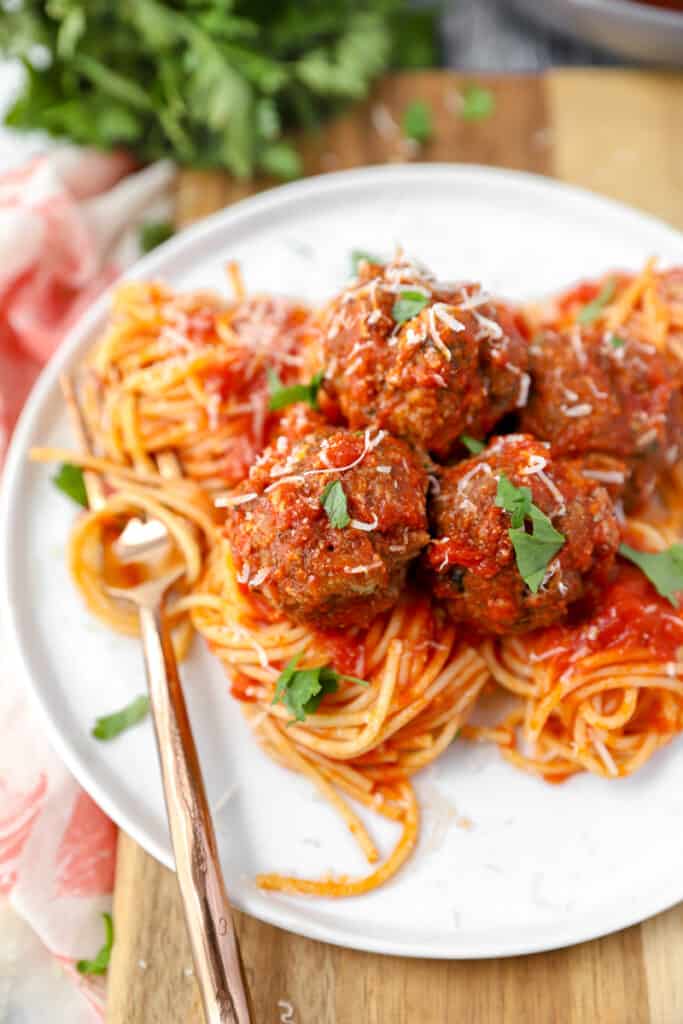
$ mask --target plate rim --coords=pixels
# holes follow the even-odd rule
[[[190,226],[133,265],[104,292],[72,329],[37,379],[14,430],[0,482],[0,617],[8,660],[17,668],[23,689],[39,713],[51,745],[80,784],[113,821],[161,863],[173,870],[172,852],[148,834],[144,826],[119,807],[98,776],[97,766],[89,765],[70,744],[50,709],[44,689],[34,681],[30,656],[13,597],[16,591],[11,538],[13,525],[19,513],[22,471],[33,426],[53,395],[60,372],[77,358],[106,312],[113,290],[120,282],[163,273],[164,265],[243,220],[311,193],[334,193],[379,180],[382,184],[449,175],[454,181],[475,180],[475,184],[492,183],[575,198],[584,205],[630,219],[633,223],[658,230],[683,251],[683,234],[657,217],[606,197],[538,174],[474,164],[420,163],[394,166],[380,165],[311,177],[248,197],[215,213]],[[646,893],[629,904],[628,913],[619,908],[581,914],[569,927],[554,922],[532,926],[530,936],[518,927],[511,929],[517,937],[502,938],[495,945],[471,939],[461,942],[456,931],[446,950],[437,936],[434,947],[427,941],[393,940],[363,932],[353,923],[337,926],[312,920],[299,905],[291,905],[273,897],[255,908],[247,886],[232,902],[239,909],[267,923],[307,937],[340,946],[375,953],[437,959],[492,959],[553,950],[597,938],[630,926],[671,907],[683,899],[683,881],[680,892],[671,893],[668,881],[662,892]]]

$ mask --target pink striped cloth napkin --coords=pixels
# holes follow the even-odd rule
[[[51,750],[7,660],[0,635],[0,1021],[86,1023],[103,1016],[104,978],[76,972],[75,961],[93,958],[104,942],[103,912],[110,909],[115,865],[115,827],[70,775]],[[61,147],[0,175],[0,469],[14,423],[34,379],[81,313],[122,268],[120,238],[172,181],[173,167],[164,162],[134,173],[131,159],[123,154],[104,155]]]

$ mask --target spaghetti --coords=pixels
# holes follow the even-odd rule
[[[34,458],[69,461],[99,475],[106,490],[104,505],[79,517],[70,540],[71,571],[91,611],[120,632],[135,632],[135,619],[107,595],[104,585],[120,569],[114,555],[117,537],[130,515],[160,520],[174,542],[161,563],[124,567],[128,584],[167,569],[169,560],[182,561],[186,574],[168,609],[178,652],[184,654],[196,629],[222,664],[256,739],[271,758],[306,777],[338,813],[372,867],[367,877],[308,880],[277,873],[258,876],[264,889],[332,897],[364,894],[394,875],[415,849],[420,816],[411,778],[445,751],[456,736],[496,745],[512,765],[554,783],[584,770],[609,779],[631,774],[683,728],[683,616],[634,566],[620,560],[600,586],[580,585],[567,617],[538,629],[485,635],[454,622],[451,602],[436,599],[424,566],[448,573],[448,587],[461,588],[463,568],[447,566],[449,557],[476,569],[473,552],[433,538],[431,560],[403,581],[399,598],[378,614],[345,621],[343,631],[307,615],[287,614],[278,605],[271,565],[287,535],[276,517],[263,562],[246,564],[234,542],[236,521],[253,532],[260,521],[280,514],[296,490],[291,521],[310,514],[335,559],[336,530],[356,529],[354,547],[367,546],[376,561],[345,569],[350,606],[372,587],[382,587],[382,574],[400,545],[375,539],[387,529],[386,508],[369,504],[360,515],[353,503],[371,500],[379,484],[388,489],[396,473],[375,450],[385,432],[369,427],[344,465],[329,461],[337,432],[316,411],[284,419],[269,409],[269,369],[285,384],[301,382],[315,358],[320,318],[296,303],[264,296],[248,299],[234,267],[235,298],[228,302],[207,294],[178,295],[158,284],[129,284],[117,291],[110,325],[83,368],[78,391],[94,454],[38,449]],[[516,315],[530,338],[545,330],[579,330],[585,305],[595,303],[597,332],[627,335],[683,361],[683,274],[678,270],[658,272],[651,262],[639,276],[618,275],[582,285],[541,307],[529,307]],[[659,474],[657,490],[637,516],[621,520],[622,539],[643,550],[663,551],[678,540],[683,522],[683,473],[678,465]],[[277,694],[293,664],[300,673],[333,670],[336,684],[297,721]],[[384,861],[354,804],[400,824],[402,836]],[[535,447],[524,480],[547,491],[547,502],[566,512],[544,449]],[[513,708],[495,728],[473,724],[470,717],[482,693],[511,696]],[[465,504],[471,480],[490,477],[492,443],[457,480]],[[459,303],[437,285],[456,343],[465,346],[457,311],[473,297],[469,285]],[[585,472],[595,488],[613,484],[618,507],[619,467],[593,462]],[[373,330],[350,343],[359,351],[379,342],[372,331],[392,314],[389,301],[367,309]],[[297,561],[308,567],[308,604],[315,607],[317,565],[307,548]],[[514,390],[515,403],[523,406],[535,387],[523,367],[512,369],[525,386]],[[493,359],[500,341],[498,323],[479,315]],[[433,508],[449,472],[430,462]],[[431,374],[439,378],[438,358],[453,358],[442,343],[424,356]],[[336,425],[341,420],[329,388],[320,405]],[[551,562],[540,588],[564,584]],[[325,504],[335,480],[339,486],[334,513]],[[420,303],[437,287],[421,277]],[[352,319],[343,306],[339,330],[348,330]],[[484,572],[495,571],[494,551]],[[318,462],[309,454],[315,436]]]

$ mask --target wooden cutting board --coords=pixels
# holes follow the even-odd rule
[[[238,914],[238,930],[255,1005],[255,1024],[445,1024],[679,1024],[683,1021],[683,904],[639,926],[571,949],[526,957],[472,962],[420,961],[366,954],[337,948],[289,934]],[[495,92],[496,113],[484,122],[465,122],[457,116],[459,90],[471,80],[447,71],[394,75],[379,85],[370,101],[334,122],[304,145],[307,174],[405,159],[398,135],[375,130],[380,123],[391,126],[411,99],[425,99],[434,111],[435,137],[419,155],[422,160],[481,163],[548,174],[638,206],[683,229],[683,75],[631,71],[560,70],[541,77],[491,76],[476,78]],[[109,1024],[200,1024],[201,1015],[175,877],[121,833],[114,905],[116,940],[109,977]],[[271,183],[239,185],[215,173],[183,172],[177,186],[177,221],[182,226]]]

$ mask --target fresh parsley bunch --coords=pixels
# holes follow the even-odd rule
[[[346,102],[365,98],[373,80],[389,67],[419,67],[435,63],[435,20],[433,12],[407,10],[404,0],[97,0],[0,0],[0,52],[23,59],[28,74],[24,90],[7,115],[7,124],[20,129],[38,129],[100,148],[127,147],[145,161],[171,155],[186,166],[223,168],[242,178],[258,171],[284,178],[295,177],[301,170],[299,153],[285,138],[285,132],[300,128],[311,130]]]

